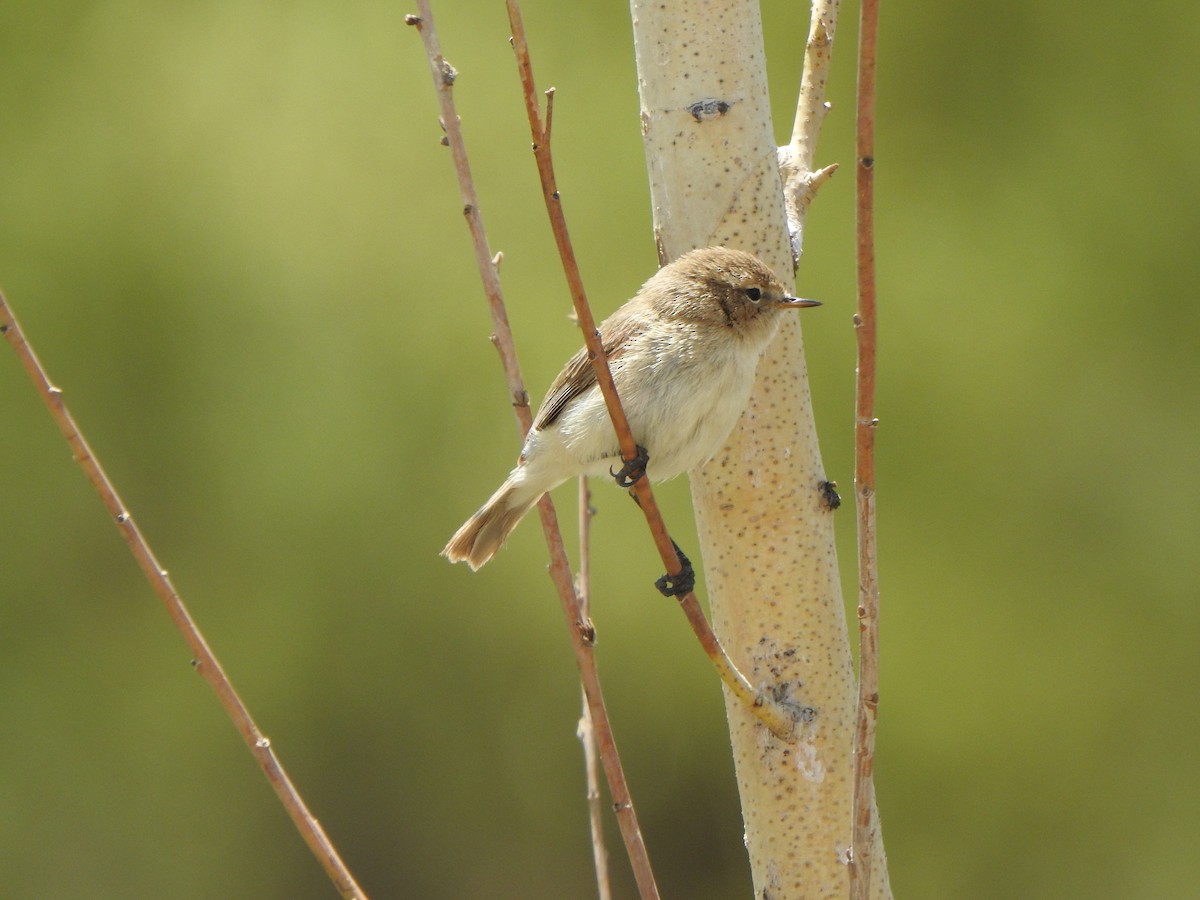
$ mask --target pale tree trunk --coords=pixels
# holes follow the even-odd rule
[[[725,696],[755,893],[762,900],[810,900],[848,896],[856,690],[839,579],[831,510],[822,501],[823,470],[812,413],[798,315],[789,316],[761,364],[753,399],[725,449],[690,480],[701,542],[704,576],[716,632],[736,664],[755,686],[772,685],[779,699],[813,711],[794,744],[775,738],[738,700]],[[755,0],[632,0],[642,122],[661,263],[699,246],[724,245],[754,252],[786,280],[792,270],[792,254],[769,108],[760,13]],[[880,832],[876,828],[870,896],[891,897]],[[828,308],[811,314],[837,314]]]

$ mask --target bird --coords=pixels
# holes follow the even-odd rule
[[[599,325],[603,350],[632,433],[643,457],[632,480],[644,473],[653,482],[664,481],[703,465],[723,446],[749,400],[759,358],[776,333],[784,311],[822,305],[817,301],[792,297],[768,266],[748,252],[717,246],[691,250],[659,269],[635,295]],[[568,361],[551,385],[527,435],[515,467],[486,503],[459,528],[440,553],[452,562],[465,562],[475,571],[492,559],[518,524],[544,494],[572,476],[612,474],[626,487],[630,468],[615,473],[612,467],[625,465],[586,347]]]

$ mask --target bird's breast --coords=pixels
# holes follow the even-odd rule
[[[757,347],[742,341],[706,341],[704,333],[691,325],[645,332],[610,362],[614,380],[636,443],[646,448],[650,457],[648,473],[653,481],[663,481],[704,464],[721,448],[748,402],[759,352]],[[569,402],[561,414],[548,428],[530,433],[523,454],[528,464],[554,483],[581,471],[602,477],[620,459],[619,444],[600,391],[595,384]]]
[[[623,398],[628,394],[626,409],[635,436],[651,454],[650,475],[655,481],[670,478],[707,462],[724,443],[748,401],[753,382],[758,353],[736,341],[717,343],[686,335],[680,340],[662,342],[650,356],[645,378],[614,377]]]

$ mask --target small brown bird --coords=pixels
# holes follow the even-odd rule
[[[690,251],[658,271],[633,297],[599,326],[605,353],[635,441],[648,452],[647,476],[653,481],[663,481],[704,464],[722,447],[748,401],[759,357],[776,332],[782,310],[819,306],[819,302],[791,297],[770,269],[751,254],[719,246]],[[552,384],[536,416],[515,467],[492,497],[457,531],[441,553],[452,562],[466,561],[474,571],[487,562],[542,495],[573,475],[606,475],[622,463],[619,445],[585,347],[568,362]]]

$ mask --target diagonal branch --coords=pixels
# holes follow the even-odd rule
[[[272,749],[270,741],[260,730],[195,623],[169,578],[166,570],[161,566],[66,407],[61,390],[53,385],[21,330],[4,297],[0,293],[0,332],[16,352],[48,409],[72,449],[74,456],[116,524],[132,554],[190,648],[194,667],[214,691],[310,849],[344,898],[366,898],[316,818],[312,815]]]
[[[873,764],[879,688],[878,630],[879,598],[876,539],[874,443],[878,421],[874,416],[876,369],[876,294],[873,221],[875,73],[878,18],[878,0],[863,0],[861,11],[857,96],[856,179],[858,310],[855,319],[858,353],[855,420],[855,477],[858,529],[860,662],[856,731],[850,883],[853,900],[866,900],[869,894],[878,819],[874,812]]]
[[[551,559],[550,574],[558,593],[579,670],[595,736],[619,825],[642,900],[656,900],[659,895],[608,718],[593,652],[594,630],[580,608],[553,502],[548,494],[539,501],[539,512]],[[418,29],[427,52],[447,139],[451,149],[475,254],[496,330],[493,339],[502,359],[522,439],[531,427],[532,420],[505,309],[496,266],[499,256],[491,256],[451,90],[457,73],[441,53],[429,0],[417,0],[419,15],[406,15],[405,23]]]
[[[506,0],[516,56],[533,140],[533,148],[548,214],[573,300],[575,310],[603,397],[619,441],[622,456],[627,462],[637,457],[638,449],[619,399],[602,345],[601,337],[591,312],[569,236],[553,169],[550,129],[554,89],[546,90],[547,104],[545,118],[541,114],[518,0]],[[776,735],[785,740],[794,740],[797,725],[808,711],[781,704],[768,689],[756,689],[732,662],[710,626],[693,591],[687,591],[678,600],[693,630],[726,686]],[[683,565],[658,508],[648,478],[638,478],[633,488],[669,577],[675,579],[683,572]]]

